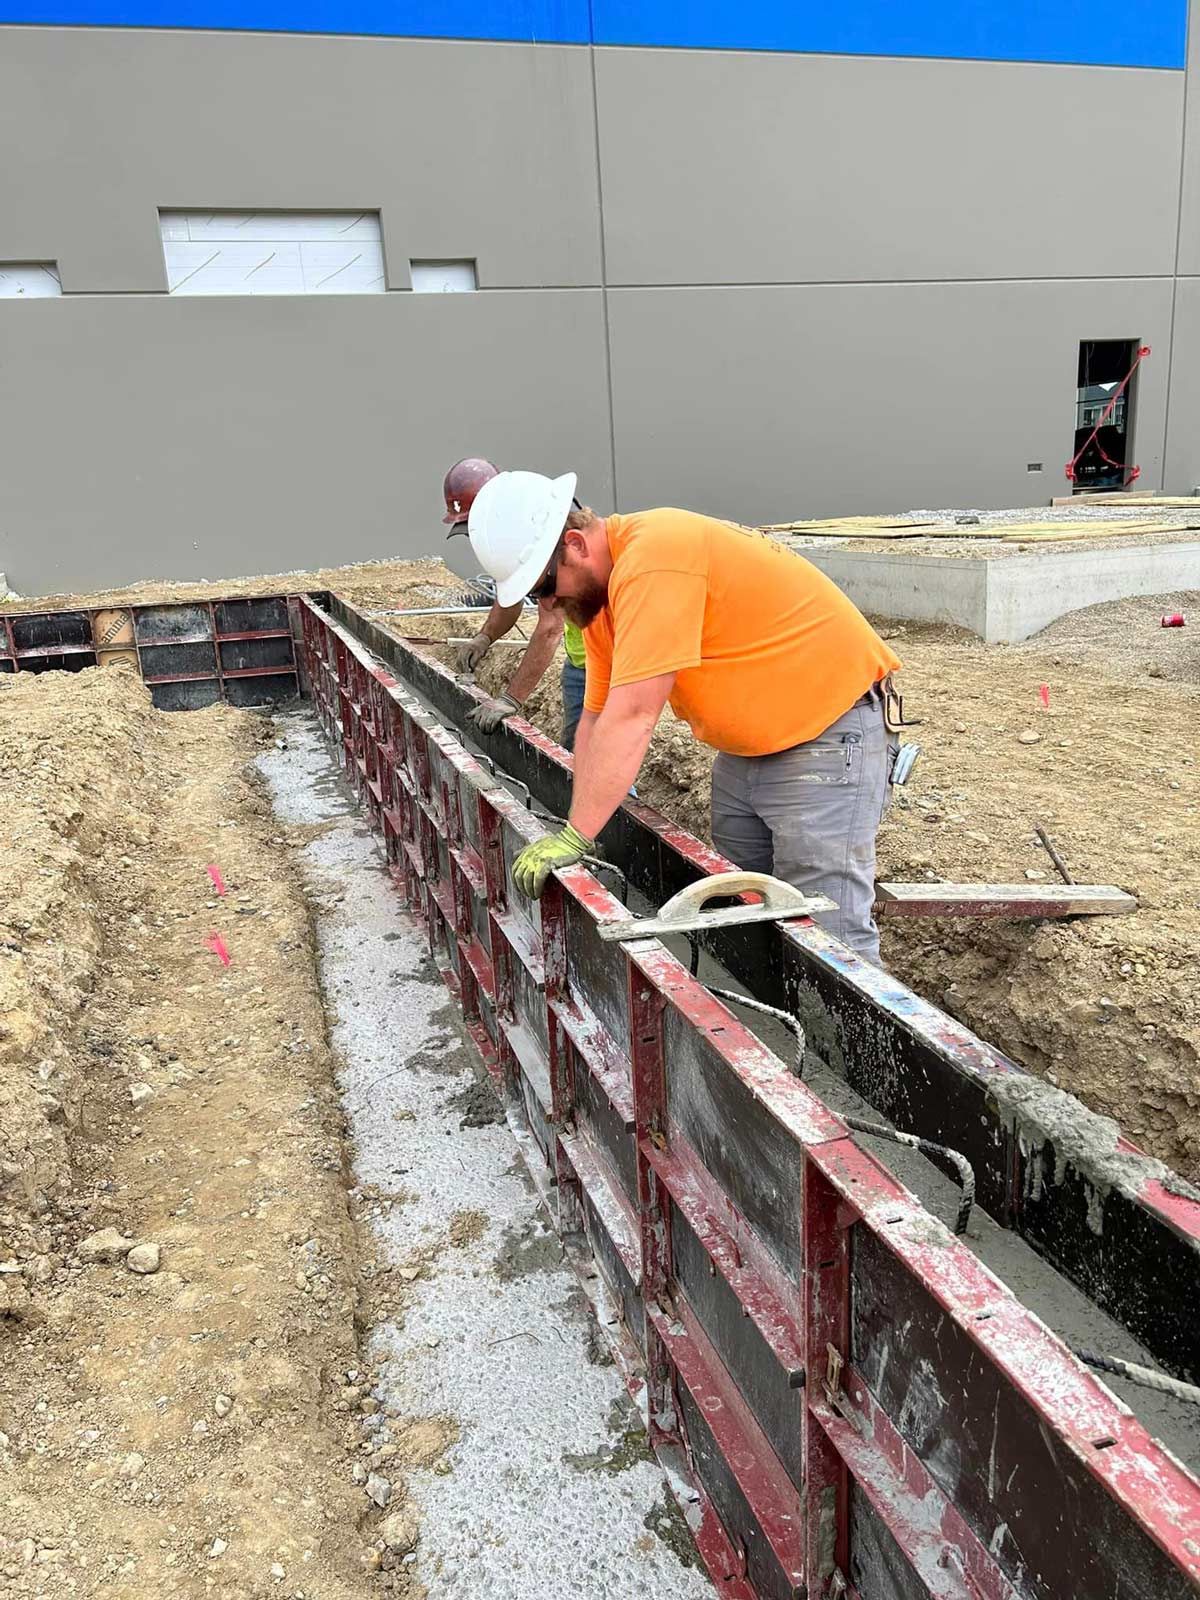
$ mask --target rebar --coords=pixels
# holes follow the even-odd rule
[[[1150,1368],[1118,1358],[1108,1357],[1082,1348],[1073,1350],[1073,1354],[1088,1366],[1111,1375],[1118,1376],[1143,1387],[1167,1394],[1195,1405],[1200,1405],[1200,1387],[1175,1379]]]
[[[794,1075],[803,1082],[806,1047],[806,1036],[803,1027],[795,1016],[786,1011],[740,993],[709,984],[702,984],[707,992],[729,1003],[735,1003],[758,1013],[771,1016],[788,1028],[795,1038],[797,1051]]]
[[[580,859],[595,872],[608,872],[618,879],[620,887],[620,897],[622,904],[628,905],[628,876],[619,866],[596,855],[588,854]]]
[[[849,1116],[843,1116],[842,1120],[853,1130],[913,1148],[926,1155],[940,1157],[956,1169],[961,1187],[960,1203],[953,1230],[957,1237],[965,1234],[975,1199],[975,1175],[970,1162],[960,1152],[916,1135],[905,1133],[886,1125],[873,1123]]]

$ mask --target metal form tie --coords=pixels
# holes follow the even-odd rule
[[[975,1176],[972,1166],[964,1155],[950,1148],[918,1136],[849,1116],[843,1116],[841,1120],[852,1130],[907,1146],[929,1156],[937,1156],[950,1163],[958,1173],[961,1189],[960,1203],[953,1230],[957,1237],[965,1234],[975,1199]]]

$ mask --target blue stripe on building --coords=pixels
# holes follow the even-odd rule
[[[485,0],[0,0],[0,17],[8,23],[298,32],[576,44],[590,43],[587,0],[502,0],[494,5]]]
[[[594,0],[597,44],[739,49],[1178,68],[1185,66],[1187,0],[975,0],[750,0],[746,5],[722,0]]]
[[[1185,63],[1188,0],[911,0],[688,0],[593,0],[591,20],[587,0],[349,0],[0,0],[0,16],[9,23],[303,32],[573,44],[766,51],[1034,62],[1181,69]]]

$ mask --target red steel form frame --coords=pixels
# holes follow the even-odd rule
[[[582,866],[561,873],[537,909],[514,894],[506,859],[542,827],[359,643],[313,604],[302,601],[303,641],[316,712],[384,839],[393,878],[427,926],[431,949],[449,987],[463,1002],[468,1031],[505,1094],[510,1121],[545,1199],[555,1193],[559,1228],[575,1229],[583,1212],[599,1265],[607,1249],[628,1275],[644,1311],[640,1363],[626,1375],[633,1393],[645,1388],[650,1434],[718,1589],[735,1600],[853,1595],[850,1499],[859,1495],[901,1553],[909,1571],[905,1591],[951,1600],[1019,1600],[1021,1594],[961,1509],[938,1484],[850,1361],[852,1237],[869,1237],[970,1346],[973,1362],[1034,1416],[1044,1438],[1145,1545],[1166,1557],[1184,1585],[1200,1586],[1200,1487],[1039,1321],[850,1137],[844,1125],[655,940],[605,947],[624,968],[628,1037],[616,1040],[595,1020],[568,972],[567,921],[629,915]],[[675,1116],[666,1037],[667,1021],[706,1052],[800,1159],[801,1188],[783,1203],[796,1209],[800,1255],[794,1277],[735,1204]],[[795,1483],[681,1285],[673,1245],[672,1213],[685,1218],[709,1265],[777,1361],[796,1398],[790,1415],[802,1439],[803,1482]],[[579,1072],[635,1138],[636,1192],[628,1194],[583,1119]],[[531,991],[543,1015],[548,1049],[543,1055],[525,1021]],[[544,1128],[530,1109],[545,1069]],[[616,1353],[628,1363],[633,1342],[617,1328]],[[942,1423],[951,1437],[959,1420],[949,1407]]]
[[[150,686],[202,682],[216,682],[219,698],[228,701],[227,682],[258,677],[291,677],[301,691],[296,639],[290,628],[258,629],[219,633],[216,608],[231,604],[285,602],[290,616],[300,597],[293,595],[260,595],[159,603],[128,603],[107,607],[64,608],[57,611],[0,612],[7,648],[0,655],[11,655],[14,673],[21,670],[21,661],[44,661],[74,655],[97,655],[104,648],[95,637],[96,619],[103,611],[128,611],[134,632],[132,645],[116,647],[133,653],[144,681]],[[16,647],[13,623],[21,619],[55,617],[86,618],[93,635],[87,644]],[[222,643],[254,641],[286,637],[291,645],[291,663],[225,670],[221,658]],[[142,611],[198,610],[208,615],[209,631],[160,639],[139,639],[136,626]],[[214,671],[160,674],[148,670],[144,653],[196,643],[213,644]]]

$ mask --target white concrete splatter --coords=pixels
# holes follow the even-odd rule
[[[450,1472],[409,1471],[409,1492],[422,1517],[414,1571],[441,1600],[520,1600],[551,1593],[559,1600],[689,1600],[712,1593],[701,1568],[687,1568],[656,1534],[666,1490],[658,1467],[630,1447],[628,1402],[617,1369],[588,1361],[589,1329],[583,1298],[516,1158],[516,1147],[505,1124],[462,1128],[463,1109],[452,1102],[476,1082],[450,1000],[431,964],[423,931],[402,910],[373,838],[335,776],[313,720],[301,714],[278,720],[287,748],[269,751],[259,762],[284,822],[328,825],[302,852],[316,914],[320,967],[335,1045],[345,1062],[341,1090],[355,1146],[354,1180],[404,1197],[376,1220],[380,1254],[398,1263],[427,1262],[408,1290],[404,1325],[383,1323],[372,1334],[372,1354],[385,1359],[378,1397],[409,1416],[451,1415],[463,1432],[447,1456]],[[483,1236],[456,1248],[448,1240],[451,1221],[468,1213],[484,1214]]]

